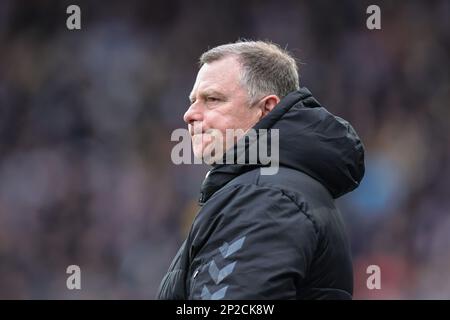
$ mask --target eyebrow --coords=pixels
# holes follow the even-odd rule
[[[225,98],[226,96],[222,93],[214,89],[207,89],[200,93],[201,98],[202,97],[207,97],[205,96],[215,95],[220,97],[221,98]],[[189,99],[191,102],[195,99],[195,95],[191,92],[190,96],[189,94]]]

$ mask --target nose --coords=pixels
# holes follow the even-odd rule
[[[193,102],[195,103],[191,104],[189,108],[184,115],[183,120],[188,124],[192,124],[197,121],[202,121],[203,119],[203,110],[201,106],[200,106],[198,102]]]

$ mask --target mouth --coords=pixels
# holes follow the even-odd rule
[[[189,130],[191,136],[200,135],[206,134],[208,130],[204,130],[200,128],[200,130],[199,130],[194,128]]]
[[[191,138],[197,138],[197,139],[201,137],[204,137],[205,133],[206,132],[200,132],[198,133],[191,133]]]
[[[189,125],[189,132],[192,137],[196,135],[198,135],[205,134],[207,130],[206,129],[202,124],[198,122],[194,122],[194,123]]]

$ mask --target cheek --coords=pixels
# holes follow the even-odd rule
[[[245,109],[233,116],[233,128],[242,129],[246,130],[247,129],[251,128],[258,120],[257,113],[254,111],[250,109]],[[246,105],[244,108],[248,108]]]
[[[211,129],[218,130],[225,133],[225,129],[230,127],[231,122],[232,122],[229,115],[221,113],[217,111],[213,111],[208,114],[208,115],[204,117],[203,124],[204,125],[206,129]]]
[[[211,110],[208,114],[204,116],[203,125],[207,128],[217,129],[221,131],[225,134],[225,129],[247,129],[253,126],[258,120],[257,113],[255,110],[250,109],[245,105],[241,105],[243,106],[224,108],[220,110]]]

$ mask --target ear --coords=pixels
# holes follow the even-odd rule
[[[271,112],[276,105],[280,102],[280,98],[276,95],[268,95],[261,100],[259,104],[259,107],[261,111],[261,115],[260,119],[264,117],[270,112]]]

